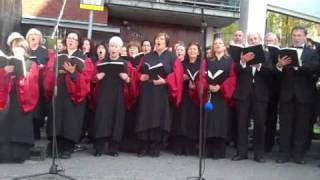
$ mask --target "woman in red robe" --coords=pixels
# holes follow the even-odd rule
[[[34,133],[35,139],[40,139],[40,128],[43,127],[45,120],[46,115],[47,117],[47,111],[49,106],[46,104],[45,100],[43,84],[44,75],[43,73],[46,65],[49,60],[55,58],[54,52],[45,48],[41,44],[43,40],[43,36],[40,30],[33,28],[31,28],[27,33],[26,35],[26,39],[29,45],[29,49],[28,51],[31,58],[31,59],[37,63],[39,70],[39,100],[37,106],[35,110],[33,121],[34,121]]]
[[[98,81],[96,87],[96,103],[95,116],[93,124],[93,136],[94,140],[95,156],[100,156],[105,153],[111,156],[118,156],[119,146],[123,133],[126,108],[130,110],[131,105],[128,99],[132,94],[134,90],[135,76],[135,72],[130,62],[122,58],[120,54],[123,43],[120,37],[115,36],[110,39],[108,48],[109,54],[105,59],[98,61],[97,68],[98,74],[97,72],[96,78]],[[107,142],[109,148],[105,149]],[[117,70],[119,65],[119,71],[115,71],[115,67]]]
[[[86,104],[87,95],[90,89],[90,82],[94,76],[94,66],[90,59],[85,56],[82,51],[79,50],[81,46],[81,36],[76,32],[72,31],[67,34],[65,42],[67,48],[58,55],[65,54],[69,56],[74,56],[82,60],[83,65],[82,69],[76,67],[76,64],[73,65],[67,61],[58,69],[57,88],[57,93],[54,100],[55,100],[55,111],[54,113],[50,107],[49,112],[47,130],[48,137],[50,141],[48,149],[49,156],[53,153],[51,152],[52,141],[51,143],[53,132],[53,112],[55,115],[55,120],[58,150],[58,154],[60,158],[70,158],[75,145],[80,139],[83,126]],[[51,103],[55,81],[55,68],[56,61],[49,61],[45,70],[45,76],[44,87],[47,101]]]
[[[169,36],[165,33],[160,33],[154,38],[155,46],[155,51],[146,54],[141,61],[137,69],[139,73],[140,87],[140,94],[138,102],[137,111],[136,128],[135,128],[138,138],[141,142],[141,149],[137,156],[142,156],[149,155],[157,158],[160,154],[160,149],[162,144],[166,144],[167,138],[171,130],[172,116],[172,105],[179,106],[181,99],[183,84],[183,68],[180,60],[176,58],[175,54],[169,51],[168,52],[169,40]],[[158,71],[148,69],[146,65],[150,66],[159,65]]]
[[[32,148],[34,142],[33,129],[33,111],[37,104],[39,95],[38,80],[39,71],[36,63],[32,62],[28,57],[27,51],[28,49],[28,45],[23,36],[15,32],[8,37],[8,43],[13,53],[13,55],[25,61],[25,67],[27,72],[25,76],[18,72],[16,67],[12,65],[7,65],[0,67],[0,145],[0,163],[5,163],[12,162],[19,163],[24,161],[29,158],[31,146]]]
[[[234,69],[234,65],[233,61],[226,51],[226,48],[222,39],[217,37],[213,42],[212,49],[212,57],[204,62],[202,65],[203,72],[200,79],[197,82],[197,89],[200,90],[201,84],[203,82],[204,96],[204,103],[210,102],[213,104],[213,108],[210,112],[209,110],[205,111],[206,114],[204,120],[205,120],[204,135],[206,139],[207,149],[206,148],[207,156],[216,159],[225,158],[226,152],[226,141],[228,137],[229,132],[229,122],[231,117],[231,107],[233,107],[233,103],[232,98],[236,85],[236,75]]]
[[[193,42],[188,45],[186,57],[182,63],[184,70],[184,82],[181,106],[175,109],[173,122],[172,135],[172,142],[173,150],[176,155],[182,155],[180,154],[188,155],[192,155],[196,153],[196,146],[199,135],[199,115],[200,111],[199,106],[199,101],[195,101],[191,95],[195,90],[195,81],[197,77],[198,79],[201,57],[201,49],[199,43]],[[198,96],[194,97],[198,99]]]

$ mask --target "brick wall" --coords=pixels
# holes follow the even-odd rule
[[[25,16],[45,17],[48,18],[57,18],[58,16],[63,3],[63,0],[31,0],[33,1],[27,0],[22,0],[22,15]],[[71,20],[84,21],[88,21],[89,13],[89,11],[84,9],[80,9],[80,0],[68,0],[65,9],[63,17],[63,19]],[[94,22],[96,23],[100,23],[107,24],[108,18],[108,14],[106,8],[103,12],[98,11],[94,11]]]

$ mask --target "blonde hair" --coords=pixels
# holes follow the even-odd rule
[[[26,59],[28,59],[30,55],[28,53],[29,46],[27,42],[23,37],[23,39],[21,38],[17,38],[12,40],[10,45],[10,49],[12,49],[13,44],[14,44],[19,47],[23,48],[25,50],[24,57]]]
[[[225,48],[224,52],[224,56],[223,54],[224,58],[225,56],[229,56],[227,49],[225,45],[225,43],[222,38],[218,38],[220,37],[216,38],[212,41],[212,47],[211,45],[212,54],[211,52],[212,58],[210,58],[214,60],[218,60],[218,59],[216,55],[216,52],[214,50],[214,44],[216,40],[221,40],[222,41]]]
[[[40,36],[40,42],[41,44],[43,40],[43,36],[41,32],[41,31],[35,28],[30,28],[32,29],[29,29],[26,35],[26,39],[28,42],[29,37],[32,35],[36,35]]]

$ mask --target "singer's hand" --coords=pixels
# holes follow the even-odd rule
[[[43,69],[44,67],[44,65],[43,64],[39,64],[38,67],[39,69]]]
[[[286,56],[283,56],[281,59],[280,56],[278,56],[278,61],[277,65],[280,69],[281,68],[288,65],[289,63],[290,65],[292,61],[290,57]]]
[[[64,69],[68,72],[72,74],[75,72],[76,68],[76,63],[73,67],[71,64],[72,63],[66,62],[63,64]]]
[[[14,66],[12,65],[6,65],[4,68],[4,69],[7,75],[8,74],[9,74],[13,72],[14,70]]]
[[[157,80],[153,80],[153,84],[156,85],[161,85],[166,84],[165,78],[164,80],[159,74],[158,77],[159,79]]]
[[[211,92],[218,92],[220,89],[220,85],[209,85],[209,88]]]
[[[61,70],[60,68],[59,73],[59,74],[63,74],[68,73],[64,70]]]
[[[183,77],[184,81],[191,79],[190,78],[188,75],[184,74]]]
[[[248,62],[254,59],[255,55],[253,54],[255,53],[249,52],[245,54],[241,53],[241,56],[240,61],[244,63]]]
[[[195,87],[196,87],[194,82],[190,81],[189,80],[189,85],[188,85],[190,89],[195,89]]]
[[[150,78],[148,74],[142,74],[140,78],[140,81],[143,82],[149,80]]]
[[[101,72],[101,73],[96,74],[97,79],[100,80],[104,78],[105,74],[106,73]]]
[[[121,79],[127,83],[131,82],[130,81],[130,79],[127,73],[120,73],[119,75]]]

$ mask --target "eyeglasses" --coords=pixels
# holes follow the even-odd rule
[[[78,39],[73,37],[67,37],[67,40],[71,40],[78,41]]]

